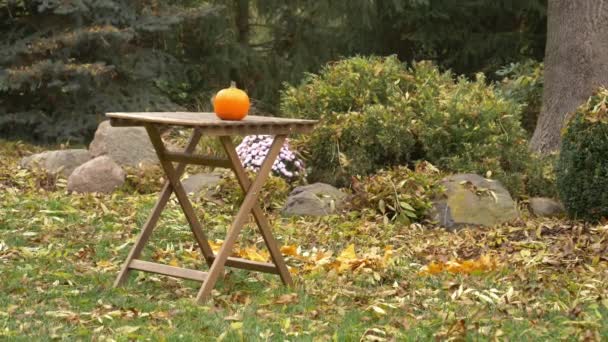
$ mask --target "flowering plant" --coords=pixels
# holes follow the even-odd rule
[[[246,136],[236,149],[238,155],[244,167],[249,170],[258,171],[264,160],[267,155],[273,140],[273,137],[269,135],[253,135]],[[274,175],[278,176],[291,181],[295,180],[303,176],[305,171],[303,162],[289,147],[289,142],[286,140],[280,151],[279,155],[272,167],[272,171]]]

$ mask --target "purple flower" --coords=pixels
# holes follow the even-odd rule
[[[253,135],[251,136],[246,136],[236,148],[237,154],[246,169],[254,171],[258,171],[267,155],[273,140],[273,136],[267,135]],[[272,166],[272,170],[275,175],[288,179],[288,180],[295,179],[302,175],[303,163],[294,152],[290,150],[288,141],[286,141],[280,150],[277,159]]]

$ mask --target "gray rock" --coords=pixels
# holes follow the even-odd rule
[[[193,193],[197,194],[205,190],[209,190],[216,187],[219,183],[221,179],[220,174],[216,173],[201,173],[192,175],[183,180],[182,184],[186,193]]]
[[[141,127],[111,127],[109,121],[103,121],[97,128],[94,138],[89,147],[89,151],[94,158],[103,155],[107,155],[112,158],[115,162],[121,166],[127,166],[136,167],[141,164],[155,164],[159,163],[157,156],[145,129]]]
[[[458,174],[445,178],[441,181],[446,190],[443,197],[435,200],[431,215],[432,219],[437,221],[443,226],[449,229],[454,229],[469,225],[482,226],[492,226],[512,221],[519,217],[516,204],[511,197],[508,191],[498,181],[486,179],[474,174]]]
[[[530,210],[535,216],[540,217],[554,217],[561,216],[565,214],[565,209],[563,205],[559,202],[555,200],[548,198],[540,197],[535,198],[531,198],[529,201]]]
[[[333,214],[339,208],[343,206],[346,195],[336,188],[330,185],[322,183],[315,183],[309,185],[297,187],[291,192],[282,211],[283,216],[321,216]]]
[[[75,169],[68,179],[67,190],[84,193],[94,192],[107,193],[111,192],[124,183],[126,174],[121,167],[117,164],[108,156],[100,156],[85,163]]]
[[[59,174],[66,178],[79,166],[91,159],[91,156],[87,150],[83,149],[70,149],[66,150],[47,151],[22,158],[21,163],[21,167],[29,169],[35,168],[37,167],[49,173]]]

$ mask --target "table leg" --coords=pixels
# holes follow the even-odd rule
[[[220,273],[222,273],[225,264],[231,252],[235,242],[249,214],[257,200],[261,188],[268,177],[275,160],[278,155],[286,137],[285,135],[277,135],[274,140],[256,178],[249,187],[242,204],[233,221],[223,244],[215,258],[207,277],[198,293],[196,300],[201,303],[208,299]],[[236,169],[234,161],[232,161],[234,169]]]
[[[125,261],[121,268],[121,270],[114,283],[114,287],[118,287],[124,283],[128,277],[130,269],[129,266],[133,260],[139,257],[152,232],[156,226],[161,213],[165,207],[173,190],[171,183],[167,180],[164,184],[159,197],[150,215],[144,225]],[[186,153],[192,153],[195,149],[202,135],[200,131],[195,129],[184,151]],[[181,175],[186,167],[186,163],[179,163],[175,171],[177,175]]]
[[[273,262],[276,266],[279,272],[281,279],[285,285],[291,286],[293,285],[293,281],[284,260],[277,242],[273,236],[271,231],[271,227],[267,219],[259,205],[257,202],[253,204],[252,213],[262,236],[269,251]],[[233,166],[233,171],[234,171],[240,186],[246,194],[251,185],[251,182],[240,160],[230,137],[226,136],[221,136],[220,139],[224,149]]]
[[[151,124],[146,124],[145,127],[152,143],[156,151],[158,158],[172,188],[185,215],[191,230],[197,242],[208,265],[212,265],[214,257],[213,252],[204,233],[192,206],[184,189],[178,175],[171,162],[165,158],[166,150],[157,127]]]

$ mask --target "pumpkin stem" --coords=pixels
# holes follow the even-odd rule
[[[236,82],[235,81],[231,81],[230,89],[231,88],[236,88]]]

